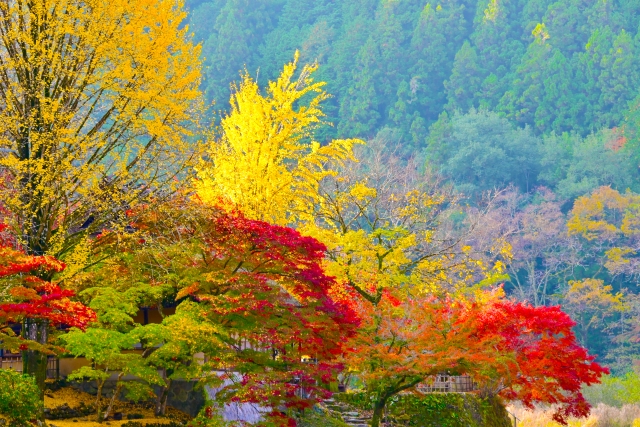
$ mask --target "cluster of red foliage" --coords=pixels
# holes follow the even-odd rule
[[[493,367],[501,380],[501,395],[510,400],[518,400],[531,409],[537,403],[555,404],[559,407],[552,418],[565,426],[569,416],[582,417],[589,415],[590,406],[581,393],[581,386],[597,383],[603,374],[607,374],[608,370],[594,361],[595,357],[588,354],[587,350],[579,344],[572,330],[575,325],[571,318],[558,307],[542,306],[538,307],[506,300],[499,300],[487,305],[476,318],[477,323],[475,336],[481,339],[501,338],[493,341],[497,352],[507,356]]]
[[[205,230],[206,251],[219,261],[223,261],[224,268],[218,269],[226,278],[232,270],[236,286],[241,287],[246,284],[255,289],[258,284],[265,286],[270,292],[276,282],[288,296],[282,303],[290,309],[299,309],[311,302],[317,312],[326,314],[334,321],[337,328],[348,337],[359,323],[358,316],[351,306],[338,303],[330,297],[330,291],[335,285],[334,278],[327,276],[324,271],[322,265],[326,250],[325,246],[314,238],[303,236],[292,228],[273,225],[266,222],[248,219],[238,212],[232,214],[220,213],[214,216]],[[268,301],[262,300],[265,305],[259,308],[269,309]],[[244,305],[252,299],[240,299]],[[326,341],[324,347],[326,351]]]
[[[536,307],[506,299],[499,290],[484,292],[477,298],[404,295],[386,290],[378,304],[370,304],[364,301],[357,305],[362,321],[362,330],[351,341],[352,350],[347,356],[349,365],[361,371],[370,390],[378,396],[374,413],[381,412],[387,400],[397,393],[412,389],[430,376],[445,372],[471,375],[480,385],[480,392],[489,395],[500,395],[508,400],[520,401],[530,408],[539,403],[557,405],[553,419],[565,425],[570,416],[581,417],[589,415],[590,406],[581,393],[581,386],[597,383],[602,375],[608,373],[578,342],[572,330],[575,323],[558,307]]]
[[[3,324],[20,322],[25,319],[44,319],[56,326],[64,325],[76,327],[83,329],[91,322],[95,320],[95,314],[92,310],[80,303],[70,300],[75,296],[75,292],[61,289],[59,285],[43,280],[39,276],[64,271],[65,264],[50,256],[30,256],[21,251],[15,249],[8,243],[7,239],[0,239],[0,279],[4,279],[9,284],[8,291],[11,301],[0,304],[0,322]],[[0,233],[6,229],[6,225],[0,223]]]
[[[227,386],[216,395],[219,400],[258,403],[275,410],[269,416],[276,423],[285,419],[277,408],[308,408],[327,395],[326,385],[335,378],[342,366],[336,362],[337,356],[343,353],[345,340],[355,334],[360,320],[352,307],[332,298],[331,291],[335,286],[335,279],[324,273],[323,264],[326,247],[315,239],[303,236],[293,229],[246,218],[241,212],[230,212],[198,206],[190,206],[195,212],[186,220],[178,221],[178,231],[160,215],[142,215],[136,227],[145,232],[145,243],[162,241],[165,247],[197,241],[197,250],[184,250],[177,255],[182,257],[179,274],[184,283],[178,291],[176,299],[188,298],[199,306],[200,320],[225,330],[230,347],[213,349],[208,359],[213,371],[233,366]],[[173,253],[162,258],[176,258]]]
[[[11,297],[20,302],[4,303],[0,305],[0,318],[6,322],[17,322],[25,318],[34,319],[46,319],[53,325],[59,326],[63,325],[85,329],[90,322],[95,321],[95,313],[82,303],[69,299],[75,296],[75,291],[61,289],[58,285],[47,282],[43,282],[33,288],[21,287],[16,287],[10,290]]]

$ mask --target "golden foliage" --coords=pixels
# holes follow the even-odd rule
[[[584,331],[586,331],[593,326],[599,326],[603,323],[605,318],[626,310],[622,293],[613,293],[613,287],[610,285],[605,285],[603,280],[587,278],[579,281],[569,281],[569,288],[564,297],[563,302],[563,306],[572,313]]]
[[[221,120],[221,135],[211,143],[208,153],[209,161],[202,163],[198,170],[199,179],[196,184],[198,194],[205,203],[221,205],[231,209],[240,209],[248,218],[261,220],[280,225],[289,224],[302,217],[306,217],[318,199],[318,184],[324,177],[335,174],[334,167],[351,158],[353,146],[362,142],[354,139],[332,141],[324,146],[313,139],[313,132],[322,122],[323,114],[321,104],[329,96],[323,89],[324,83],[314,82],[311,76],[317,69],[317,65],[304,65],[297,80],[294,75],[298,66],[298,52],[294,61],[286,65],[278,80],[269,83],[266,95],[261,95],[259,85],[245,71],[240,85],[235,87],[231,99],[231,112]]]
[[[353,289],[371,303],[377,304],[386,288],[411,294],[437,294],[469,290],[468,286],[482,279],[482,285],[494,284],[499,278],[504,278],[504,265],[499,262],[483,262],[472,249],[463,243],[464,233],[453,230],[450,216],[459,209],[457,196],[429,181],[429,177],[417,173],[413,165],[400,165],[397,159],[374,153],[371,158],[356,164],[348,164],[337,178],[326,180],[322,188],[320,202],[316,208],[315,220],[301,224],[301,231],[323,242],[329,248],[325,271],[338,279],[339,289],[347,299]],[[501,257],[509,258],[509,249],[507,243],[496,241],[491,251]]]
[[[66,387],[52,392],[48,391],[45,393],[44,402],[46,408],[52,409],[60,406],[66,404],[73,408],[79,407],[81,403],[88,405],[95,402],[95,397],[87,393],[79,391],[70,387]],[[143,422],[153,423],[169,423],[173,420],[180,419],[184,421],[188,418],[186,414],[169,407],[169,412],[170,418],[156,418],[153,413],[152,409],[147,408],[144,404],[140,405],[136,405],[132,403],[117,401],[115,408],[116,412],[123,412],[125,415],[133,413],[143,415],[143,418],[136,421]],[[93,420],[96,416],[90,415],[86,417],[80,417],[62,420],[56,420],[51,424],[61,427],[102,427],[106,423],[99,423]],[[113,426],[120,426],[129,422],[125,416],[125,420],[120,421],[110,420],[108,425]]]
[[[581,236],[590,241],[597,241],[606,248],[605,257],[606,257],[605,266],[613,273],[635,273],[638,262],[636,241],[640,235],[640,195],[631,192],[621,193],[609,187],[601,187],[589,195],[578,198],[575,203],[568,224],[569,234]]]
[[[637,206],[640,202],[640,196],[629,193],[625,195],[609,187],[601,187],[588,196],[583,196],[577,199],[572,210],[572,215],[568,223],[569,233],[573,235],[581,235],[589,240],[602,236],[608,238],[620,233],[639,232],[633,229],[633,225],[638,225]],[[609,215],[613,212],[619,212],[618,218],[623,217],[622,222],[618,227]],[[635,205],[636,209],[631,209]]]
[[[68,252],[84,237],[82,226],[91,218],[90,230],[96,230],[118,219],[118,211],[172,180],[193,154],[193,147],[185,141],[192,133],[192,118],[199,95],[198,85],[200,79],[199,48],[190,41],[187,28],[179,27],[185,16],[181,0],[141,0],[132,3],[126,0],[36,0],[27,2],[8,1],[0,4],[0,167],[3,172],[0,184],[0,198],[13,214],[14,227],[30,252],[59,256]]]

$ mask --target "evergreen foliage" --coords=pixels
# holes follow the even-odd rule
[[[335,127],[326,131],[326,137],[371,137],[385,127],[392,127],[401,133],[403,144],[418,148],[424,147],[428,128],[442,112],[480,108],[498,111],[513,123],[530,127],[536,134],[571,132],[584,136],[599,129],[616,127],[623,123],[631,101],[637,97],[640,80],[640,36],[638,32],[639,4],[632,1],[583,3],[577,0],[451,0],[442,2],[363,0],[258,0],[193,0],[187,4],[191,7],[191,28],[204,44],[207,68],[204,86],[210,98],[218,101],[217,108],[226,109],[230,84],[245,66],[252,76],[257,74],[261,84],[278,76],[281,64],[286,62],[300,49],[303,62],[319,61],[319,78],[328,82],[328,92],[335,95],[327,112]]]

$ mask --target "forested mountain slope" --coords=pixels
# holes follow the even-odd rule
[[[472,107],[495,111],[522,127],[529,126],[535,134],[572,131],[584,136],[593,131],[620,126],[640,87],[640,2],[636,0],[450,0],[428,2],[419,0],[187,0],[191,13],[191,28],[202,43],[207,66],[205,85],[209,99],[218,101],[218,108],[226,108],[230,82],[238,79],[238,72],[244,67],[263,81],[275,77],[281,65],[291,59],[295,50],[300,49],[303,61],[318,61],[322,67],[318,77],[328,82],[328,91],[335,96],[331,101],[330,118],[335,125],[329,132],[342,136],[373,137],[382,127],[392,128],[405,147],[423,147],[430,127],[443,111],[468,110]]]

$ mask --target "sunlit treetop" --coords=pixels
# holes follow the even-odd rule
[[[323,90],[324,83],[313,81],[312,75],[317,69],[317,65],[305,65],[295,79],[298,63],[298,53],[293,62],[286,65],[278,79],[269,83],[264,96],[256,82],[245,72],[239,85],[233,87],[230,113],[222,118],[219,134],[211,142],[208,152],[208,161],[202,163],[199,168],[198,194],[203,201],[210,204],[220,204],[232,210],[239,209],[248,218],[261,220],[280,225],[292,223],[298,218],[307,216],[311,205],[317,201],[318,184],[324,177],[334,174],[334,168],[347,159],[352,159],[352,146],[362,142],[357,140],[335,140],[323,145],[314,140],[314,132],[323,122],[322,102],[330,96]]]

